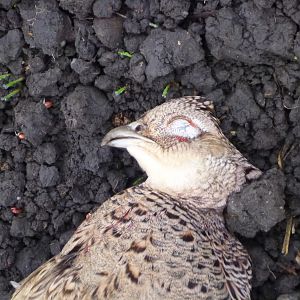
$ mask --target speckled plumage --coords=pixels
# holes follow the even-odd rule
[[[199,174],[199,185],[188,195],[184,189],[190,186],[182,182],[182,190],[170,189],[168,180],[158,189],[155,180],[150,180],[139,186],[133,187],[109,199],[99,208],[88,216],[65,246],[60,254],[50,260],[24,280],[14,294],[12,300],[41,299],[153,299],[210,299],[214,300],[225,299],[250,299],[251,262],[247,253],[239,242],[225,228],[222,211],[229,193],[240,189],[247,177],[252,178],[258,176],[259,171],[247,162],[245,158],[231,145],[217,127],[216,122],[207,111],[209,103],[203,105],[198,97],[189,97],[170,102],[170,106],[178,101],[185,104],[188,108],[197,106],[205,118],[212,120],[207,126],[212,128],[189,140],[177,139],[171,137],[163,138],[165,132],[159,133],[153,128],[149,129],[152,120],[159,123],[159,118],[153,119],[153,115],[159,116],[160,108],[165,108],[162,120],[168,119],[166,111],[173,117],[177,112],[165,105],[154,109],[154,113],[148,113],[139,121],[144,127],[138,131],[145,137],[155,140],[155,151],[147,143],[147,151],[167,156],[164,161],[173,157],[170,153],[180,151],[179,163],[185,166],[185,151],[194,151],[201,154],[196,164],[199,172],[198,162],[209,165],[203,169],[213,180],[207,180],[207,174]],[[147,163],[140,162],[142,158],[131,149],[137,159],[147,172],[150,177]],[[179,112],[184,115],[184,108]],[[190,155],[186,160],[191,160]]]

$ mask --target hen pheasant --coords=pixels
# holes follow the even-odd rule
[[[255,179],[260,175],[260,171],[248,162],[234,146],[228,141],[219,128],[217,120],[211,115],[212,103],[200,97],[184,97],[167,102],[149,111],[138,120],[128,125],[113,129],[103,138],[102,145],[120,148],[126,148],[148,175],[145,183],[128,189],[110,198],[84,221],[60,253],[48,261],[23,281],[12,297],[13,300],[36,299],[79,299],[179,299],[250,299],[251,262],[247,253],[241,244],[226,229],[222,214],[228,195],[235,191],[239,191],[244,181]]]

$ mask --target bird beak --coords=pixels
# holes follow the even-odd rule
[[[145,143],[155,143],[151,139],[147,138],[136,132],[135,132],[134,128],[136,128],[137,122],[132,123],[125,126],[121,126],[113,129],[107,133],[104,137],[102,141],[101,146],[107,145],[112,147],[121,148],[127,148],[133,146],[140,146]]]

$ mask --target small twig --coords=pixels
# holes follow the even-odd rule
[[[287,109],[292,110],[300,107],[300,105],[290,106],[292,107],[290,107],[283,103],[283,107]]]
[[[278,263],[278,266],[283,270],[289,274],[292,275],[297,276],[297,274],[296,270],[294,266],[288,267],[290,266],[286,266],[281,263]]]
[[[269,265],[267,265],[267,267],[270,273],[274,278],[276,281],[277,278],[273,271],[270,269]]]
[[[123,14],[116,12],[115,13],[115,14],[125,19],[128,19],[126,18],[128,17]]]
[[[116,193],[116,189],[119,183],[119,180],[117,180],[117,181],[113,188],[112,189],[114,193]]]
[[[287,157],[295,147],[295,144],[293,144],[290,146],[286,144],[284,144],[284,145],[279,152],[277,158],[277,163],[280,169],[282,170],[284,165],[284,161],[285,161]]]

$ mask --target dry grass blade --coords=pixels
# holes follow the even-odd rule
[[[290,239],[292,233],[293,223],[293,217],[289,217],[287,221],[286,230],[284,239],[282,249],[282,254],[287,255],[289,251],[289,247]]]
[[[279,152],[277,158],[277,162],[278,166],[282,171],[283,167],[283,152],[284,146]]]
[[[295,258],[296,263],[300,266],[300,251],[299,249]]]
[[[286,144],[284,144],[284,145],[279,152],[277,158],[277,163],[280,169],[282,170],[284,166],[284,161],[285,161],[287,157],[295,147],[295,144],[290,145]]]

